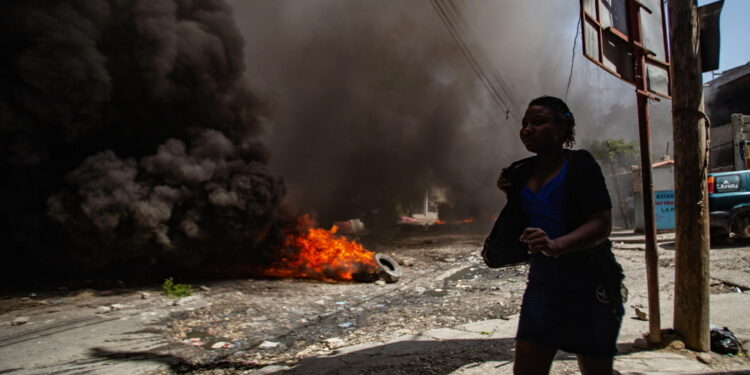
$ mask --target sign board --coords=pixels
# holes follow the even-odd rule
[[[673,189],[666,191],[655,191],[655,212],[656,230],[675,230],[675,216],[674,193]]]
[[[646,62],[647,90],[652,93],[665,98],[670,98],[669,56],[667,44],[665,11],[662,0],[580,0],[584,56],[615,76],[631,84],[635,84],[635,73],[634,48],[644,48],[646,52]],[[632,17],[638,17],[639,30],[633,32],[630,21]]]

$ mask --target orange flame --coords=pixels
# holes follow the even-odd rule
[[[450,223],[451,224],[469,223],[473,223],[475,220],[474,216],[466,219],[455,221],[447,222],[439,219],[435,219],[434,224],[437,225],[442,225]]]
[[[338,227],[334,226],[329,230],[314,227],[314,222],[307,214],[299,219],[299,226],[307,229],[300,234],[288,233],[285,243],[287,247],[298,249],[296,253],[283,259],[271,267],[263,271],[264,276],[291,278],[309,278],[329,281],[338,280],[348,281],[353,279],[355,274],[359,272],[375,273],[377,268],[373,252],[366,250],[361,244],[336,234]]]

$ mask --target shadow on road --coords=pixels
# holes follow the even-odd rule
[[[307,375],[347,373],[370,374],[423,374],[450,373],[465,365],[490,361],[507,362],[498,366],[512,366],[514,340],[510,338],[493,339],[446,340],[440,341],[428,340],[400,341],[374,346],[364,347],[358,351],[355,346],[343,352],[335,350],[330,356],[305,358],[293,368],[278,367],[278,371],[267,373],[286,374],[303,374]],[[168,354],[162,354],[146,351],[134,352],[114,351],[102,348],[95,348],[90,351],[90,356],[100,359],[119,361],[148,361],[166,364],[175,374],[185,374],[197,371],[208,371],[218,369],[244,371],[266,367],[255,363],[227,359],[232,353],[227,353],[222,357],[206,363],[193,363],[188,359]],[[278,363],[283,366],[288,364]]]
[[[498,362],[497,367],[512,366],[514,341],[513,337],[494,339],[417,340],[393,342],[381,345],[369,346],[365,344],[336,351],[329,356],[311,357],[304,359],[291,368],[284,367],[289,363],[276,363],[280,366],[276,370],[266,369],[265,374],[303,375],[332,374],[421,374],[450,373],[464,367],[468,368],[477,366],[485,362]],[[235,352],[227,352],[211,361],[204,363],[194,363],[188,359],[173,355],[148,352],[121,352],[98,348],[91,350],[91,355],[100,359],[120,361],[148,361],[157,362],[167,365],[173,373],[180,374],[221,369],[237,371],[244,371],[256,369],[267,366],[255,363],[228,359]],[[618,348],[620,355],[636,352],[630,343],[619,343]],[[564,359],[574,360],[575,356],[560,351],[555,360]]]

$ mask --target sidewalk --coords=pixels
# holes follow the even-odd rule
[[[515,315],[506,320],[487,320],[462,325],[452,328],[433,329],[416,335],[406,335],[384,343],[370,343],[340,348],[328,356],[307,358],[294,367],[270,366],[248,373],[253,375],[268,374],[303,374],[307,375],[326,374],[405,374],[417,364],[422,364],[427,371],[430,362],[440,358],[450,359],[463,358],[465,362],[448,373],[459,375],[501,374],[512,374],[513,360],[513,340],[519,317]],[[648,322],[634,319],[626,313],[618,342],[620,353],[615,359],[615,368],[625,375],[750,374],[750,367],[744,370],[718,371],[699,361],[693,352],[683,349],[640,350],[633,347],[632,343],[648,330]],[[745,312],[750,311],[750,293],[712,295],[711,299],[714,323],[750,328],[750,316]],[[564,352],[558,352],[551,374],[578,373],[575,356]],[[713,353],[709,357],[715,358],[719,354]]]
[[[620,230],[613,230],[610,235],[609,239],[616,244],[645,244],[645,233],[635,233],[633,229],[622,229]],[[656,239],[658,243],[673,242],[675,239],[675,232],[665,232],[663,233],[657,233]]]

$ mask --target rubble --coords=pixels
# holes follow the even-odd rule
[[[267,341],[263,341],[262,343],[258,345],[258,348],[263,349],[270,349],[279,347],[282,344],[278,342]]]
[[[110,306],[99,306],[96,310],[96,314],[104,314],[109,313],[112,311],[112,307]]]
[[[705,364],[711,364],[713,361],[711,356],[710,353],[702,352],[701,353],[697,353],[696,356],[697,360]]]
[[[433,337],[456,332],[445,330],[488,321],[503,322],[516,319],[525,287],[528,265],[522,264],[496,269],[486,268],[478,254],[483,239],[481,235],[422,233],[362,240],[374,251],[394,253],[396,259],[413,259],[414,267],[405,268],[397,284],[388,284],[383,280],[377,288],[372,283],[332,282],[286,279],[236,279],[210,282],[210,294],[198,293],[173,306],[172,299],[153,296],[144,300],[142,290],[120,291],[114,295],[103,297],[90,290],[66,294],[66,310],[72,310],[77,306],[85,306],[85,315],[100,305],[111,313],[113,305],[135,306],[117,315],[163,313],[164,318],[150,326],[149,332],[171,344],[169,354],[199,365],[184,375],[209,375],[247,373],[248,369],[222,370],[212,367],[215,363],[253,363],[252,368],[269,365],[290,366],[311,357],[328,358],[353,348],[405,338],[418,342],[420,335],[430,331]],[[671,351],[698,366],[705,360],[713,360],[710,367],[720,371],[731,360],[733,366],[747,364],[746,357],[708,355],[703,360],[694,353],[679,346],[651,348],[646,338],[633,339],[649,324],[628,318],[628,323],[641,325],[631,336],[624,337],[618,342],[632,342],[633,353]],[[512,339],[514,331],[498,332],[494,325],[476,327],[473,331],[478,340]],[[617,254],[630,271],[642,263],[641,254],[624,250]],[[631,308],[647,311],[644,288],[633,286]],[[440,366],[439,362],[466,363],[467,357],[481,353],[454,355],[453,359],[442,356],[417,365]],[[44,317],[52,305],[39,306],[39,298],[32,303]],[[727,298],[740,298],[744,295],[724,292]],[[30,315],[35,322],[44,320]],[[635,285],[635,276],[627,281]],[[740,335],[741,343],[747,338]]]
[[[17,326],[25,324],[29,322],[30,321],[30,317],[26,316],[21,316],[12,320],[11,323],[12,326]]]
[[[342,347],[346,345],[345,341],[338,337],[333,337],[335,338],[331,338],[324,340],[324,341],[326,345],[329,349],[336,349]]]

